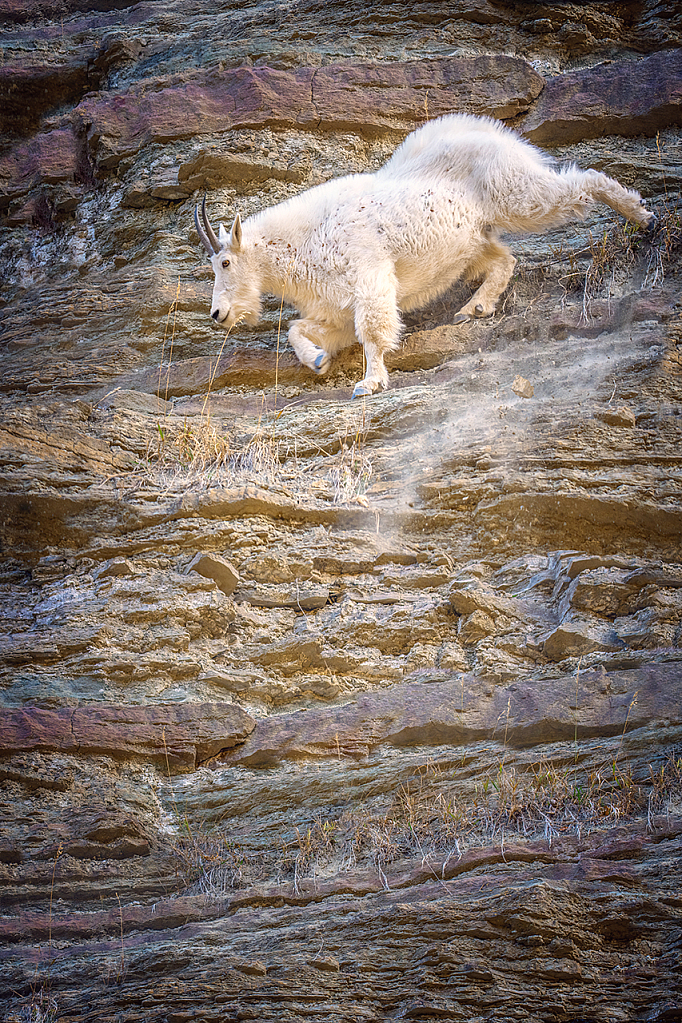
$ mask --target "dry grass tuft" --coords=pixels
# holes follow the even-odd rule
[[[5,1023],[58,1023],[60,1016],[56,1000],[42,988],[32,993],[29,1001],[9,1015],[4,1017]]]
[[[342,444],[336,464],[329,469],[329,476],[333,489],[334,495],[333,499],[335,504],[350,503],[356,503],[367,504],[366,493],[369,487],[372,475],[372,463],[365,452],[363,444],[354,439],[350,445]]]
[[[228,838],[221,829],[193,829],[185,817],[182,822],[180,836],[175,842],[173,851],[176,862],[177,876],[182,888],[190,893],[218,896],[241,887],[246,880],[245,874],[248,864],[247,858],[239,846]]]
[[[175,419],[171,414],[156,422],[154,438],[149,440],[143,471],[146,475],[161,476],[167,485],[180,481],[185,485],[202,487],[208,483],[229,486],[255,485],[267,489],[273,488],[296,498],[318,498],[334,504],[368,504],[367,493],[372,481],[373,466],[365,448],[366,428],[345,431],[331,451],[319,450],[319,455],[301,465],[297,455],[295,438],[282,429],[279,413],[261,413],[252,435],[246,440],[238,440],[206,413],[192,421]]]

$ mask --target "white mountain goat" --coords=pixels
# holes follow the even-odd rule
[[[423,308],[461,278],[483,281],[477,291],[454,318],[454,323],[491,315],[514,270],[515,258],[499,238],[500,232],[537,232],[583,216],[597,202],[604,203],[632,222],[646,227],[653,218],[636,191],[628,190],[603,173],[571,166],[556,170],[550,158],[495,120],[467,115],[448,115],[428,123],[408,136],[384,166],[374,173],[355,174],[331,180],[242,221],[237,214],[229,234],[221,224],[217,238],[202,203],[202,223],[195,207],[195,225],[215,271],[211,317],[229,328],[238,320],[257,323],[262,293],[282,297],[303,315],[290,323],[288,338],[300,362],[319,374],[326,373],[335,354],[358,339],[365,351],[366,375],[354,388],[353,397],[371,394],[389,382],[383,355],[397,347],[401,332],[400,312]]]

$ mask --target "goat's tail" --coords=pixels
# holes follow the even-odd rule
[[[614,179],[593,169],[583,171],[573,165],[557,172],[549,168],[526,178],[524,185],[504,208],[503,216],[498,222],[498,226],[517,231],[539,231],[563,224],[577,218],[582,220],[596,203],[604,203],[627,219],[641,226],[648,226],[654,218],[653,214],[645,208],[638,192],[624,188]]]
[[[640,195],[637,191],[624,188],[614,179],[593,169],[583,172],[584,190],[592,201],[604,203],[630,221],[644,227],[648,226],[655,215],[647,210]]]

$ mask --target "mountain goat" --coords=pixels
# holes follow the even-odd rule
[[[537,232],[585,215],[594,204],[601,201],[637,225],[647,226],[654,216],[643,207],[641,197],[602,173],[571,166],[556,170],[551,159],[494,119],[455,114],[432,121],[410,134],[380,170],[331,180],[242,221],[238,213],[228,234],[222,224],[217,237],[203,208],[195,208],[195,225],[215,271],[211,317],[229,328],[239,320],[258,322],[263,292],[282,297],[303,315],[290,323],[288,338],[300,362],[319,374],[326,373],[335,354],[358,339],[364,349],[367,373],[354,387],[353,396],[369,395],[389,382],[383,356],[398,346],[401,330],[400,312],[420,309],[445,292],[459,278],[483,281],[452,322],[491,315],[514,270],[515,258],[499,238],[500,232]]]

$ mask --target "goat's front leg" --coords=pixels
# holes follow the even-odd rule
[[[494,313],[499,299],[511,279],[516,262],[509,249],[495,240],[490,239],[481,253],[466,270],[468,278],[484,277],[483,282],[469,301],[462,308],[454,319],[455,324],[464,322],[471,317],[480,318],[490,316]]]
[[[302,319],[294,321],[290,324],[288,339],[300,363],[308,367],[316,373],[321,375],[327,372],[331,364],[331,357],[329,353],[312,341],[309,335],[314,332],[314,321]]]
[[[351,325],[339,325],[332,323],[325,323],[312,319],[302,319],[291,322],[288,338],[300,362],[319,375],[325,374],[330,368],[333,355],[354,342],[355,336]]]
[[[355,385],[352,398],[370,395],[380,388],[385,389],[388,385],[388,373],[384,364],[384,354],[397,348],[401,329],[394,288],[388,292],[359,295],[356,301],[355,322],[355,330],[358,338],[364,349],[366,364],[365,377]]]

